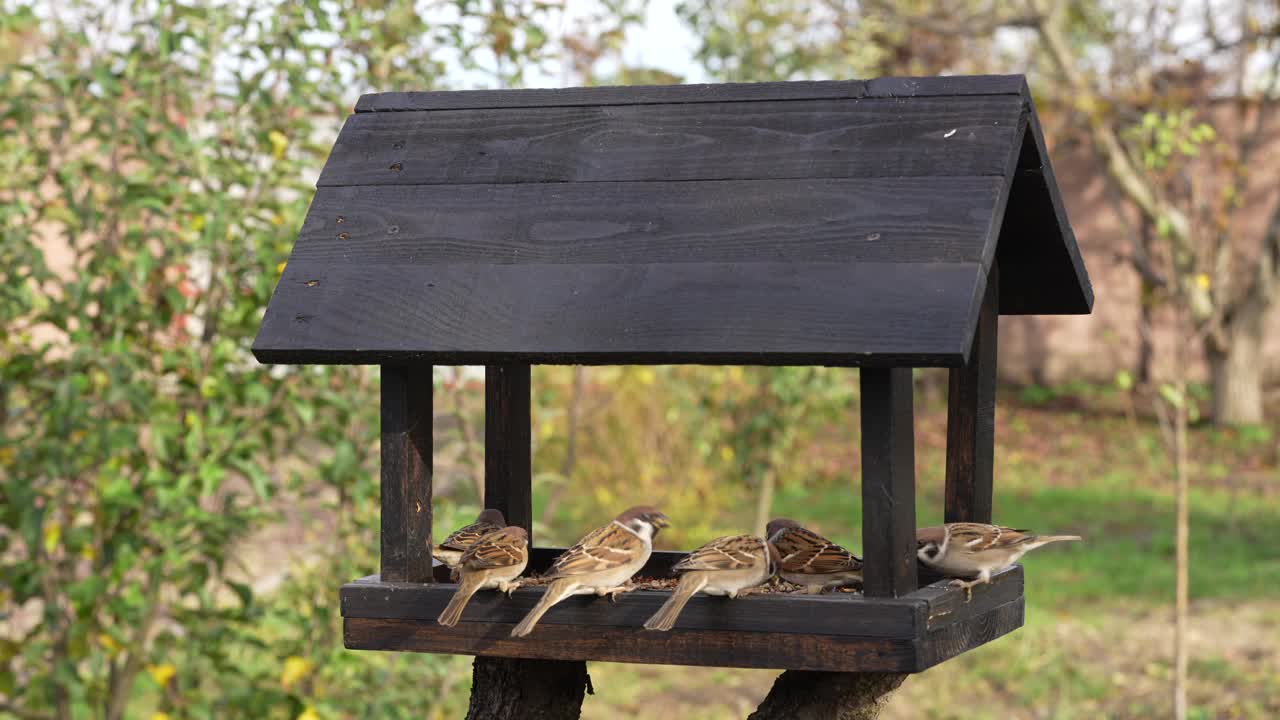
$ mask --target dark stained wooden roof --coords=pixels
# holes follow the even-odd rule
[[[611,363],[706,363],[955,366],[965,361],[989,270],[1000,263],[1000,311],[1005,314],[1088,313],[1093,294],[1058,193],[1026,83],[1020,75],[854,81],[376,94],[363,97],[340,133],[299,236],[260,328],[253,352],[262,362]]]

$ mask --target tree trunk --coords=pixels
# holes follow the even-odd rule
[[[473,666],[473,682],[467,720],[578,720],[585,693],[590,692],[590,680],[585,662],[476,657]]]
[[[809,672],[790,670],[784,672],[778,677],[768,695],[748,720],[874,720],[879,714],[888,695],[905,681],[906,674]]]
[[[1208,343],[1207,357],[1211,373],[1214,422],[1219,425],[1258,424],[1264,421],[1262,395],[1263,361],[1263,344],[1266,308],[1261,302],[1245,302],[1222,328],[1227,341],[1225,347],[1215,347],[1213,342]]]

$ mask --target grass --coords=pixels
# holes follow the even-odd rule
[[[1086,541],[1041,549],[1024,559],[1030,607],[1048,609],[1137,600],[1150,603],[1166,602],[1173,586],[1173,502],[1167,495],[1143,488],[1120,496],[1104,483],[1091,483],[1072,488],[1037,488],[1025,486],[1000,493],[995,500],[999,522],[1042,532],[1082,534]],[[1280,503],[1231,508],[1220,492],[1192,492],[1191,526],[1192,532],[1191,584],[1193,598],[1241,599],[1275,593],[1280,586],[1280,545],[1263,541],[1265,528],[1280,527]],[[801,488],[783,490],[775,499],[776,514],[800,518],[839,542],[860,546],[861,497],[857,487],[836,484],[814,492]],[[922,525],[940,523],[941,496],[922,491],[918,521]]]

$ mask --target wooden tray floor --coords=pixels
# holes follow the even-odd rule
[[[446,629],[434,621],[458,587],[453,583],[383,583],[376,574],[345,585],[340,590],[346,648],[549,659],[853,672],[881,671],[918,672],[1017,629],[1024,621],[1023,572],[1017,565],[974,589],[971,599],[942,579],[901,598],[868,598],[850,593],[805,594],[798,592],[772,592],[735,599],[699,595],[690,600],[672,631],[646,631],[641,626],[669,597],[670,591],[642,589],[620,596],[615,603],[593,596],[571,597],[550,610],[528,638],[510,638],[510,630],[535,605],[545,588],[521,587],[509,598],[498,592],[480,592],[470,602],[458,626]],[[536,561],[557,549],[535,549]]]

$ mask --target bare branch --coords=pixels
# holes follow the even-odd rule
[[[1276,106],[1277,92],[1280,88],[1280,49],[1275,54],[1269,69],[1270,77],[1268,85],[1261,93],[1255,115],[1254,127],[1249,133],[1241,133],[1239,151],[1239,162],[1242,167],[1246,165],[1252,152],[1263,140],[1267,119]],[[1239,98],[1242,125],[1247,106],[1247,100],[1242,89]],[[1243,84],[1244,71],[1241,71],[1241,84]]]
[[[897,4],[888,0],[864,0],[862,6],[867,9],[890,15],[909,27],[940,36],[977,36],[988,35],[1002,28],[1033,28],[1041,21],[1041,17],[1034,13],[1003,16],[997,12],[994,3],[967,16],[938,12],[930,15],[912,14],[905,14]]]
[[[1132,226],[1122,202],[1124,196],[1113,177],[1108,174],[1103,174],[1104,195],[1121,225],[1123,234],[1130,239],[1131,249],[1129,253],[1116,253],[1116,259],[1130,265],[1148,285],[1159,288],[1167,287],[1167,279],[1152,266],[1144,233],[1148,232],[1145,226],[1141,232]],[[1094,154],[1100,163],[1106,162],[1095,145]]]
[[[1105,161],[1108,172],[1126,196],[1148,217],[1167,226],[1168,233],[1181,252],[1188,253],[1192,238],[1192,225],[1184,213],[1164,200],[1153,186],[1134,165],[1116,130],[1103,115],[1101,109],[1105,105],[1089,79],[1076,67],[1075,59],[1055,17],[1050,14],[1035,26],[1046,50],[1073,94],[1076,105],[1085,111],[1091,136]]]
[[[1280,21],[1268,27],[1248,32],[1242,33],[1240,37],[1233,40],[1223,40],[1214,33],[1208,33],[1212,48],[1214,52],[1221,52],[1245,46],[1280,37]]]

